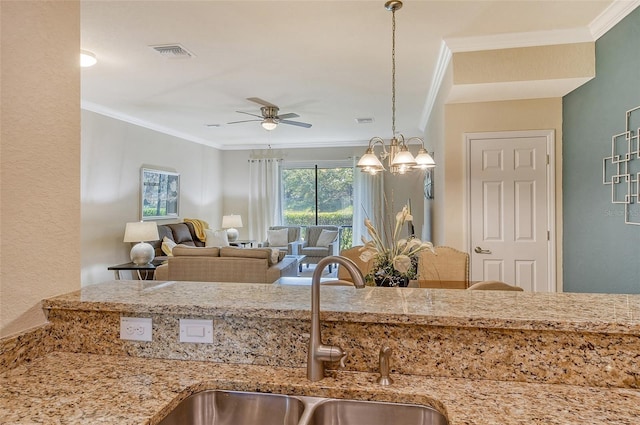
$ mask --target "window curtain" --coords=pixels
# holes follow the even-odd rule
[[[269,227],[281,222],[280,201],[280,171],[281,159],[249,159],[249,166],[250,189],[249,196],[249,239],[260,241],[265,241],[267,236],[267,231]]]
[[[362,237],[369,238],[364,222],[367,217],[375,223],[382,217],[384,217],[384,174],[380,173],[373,175],[363,172],[355,166],[359,158],[354,158],[354,199],[353,228],[353,246],[362,245]]]

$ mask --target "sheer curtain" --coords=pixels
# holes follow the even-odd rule
[[[249,179],[250,183],[249,202],[249,238],[258,241],[262,241],[266,240],[267,232],[268,227],[281,222],[280,195],[280,169],[281,159],[249,159]]]
[[[369,239],[368,234],[364,225],[364,219],[368,218],[375,222],[382,217],[384,217],[384,174],[380,173],[375,175],[363,172],[355,166],[357,162],[358,158],[354,158],[354,197],[353,230],[353,246],[362,245],[362,236]]]

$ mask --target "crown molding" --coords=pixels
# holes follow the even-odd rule
[[[587,42],[593,41],[593,37],[589,28],[579,28],[515,33],[511,33],[469,37],[449,38],[444,40],[446,44],[453,53],[514,48]]]
[[[135,125],[141,127],[185,140],[220,149],[222,148],[220,145],[210,141],[184,133],[134,117],[116,110],[89,101],[81,100],[81,109],[87,110],[99,114]]]
[[[590,23],[589,28],[592,34],[593,40],[597,40],[608,31],[612,28],[640,5],[640,0],[616,0],[606,9]]]
[[[428,123],[434,106],[452,57],[452,52],[443,39],[440,49],[435,69],[425,103],[419,124],[420,130],[424,132]]]
[[[498,34],[482,36],[445,38],[445,43],[453,53],[464,52],[538,46],[587,42],[592,42],[598,39],[640,5],[640,0],[615,0],[586,27],[544,31]]]

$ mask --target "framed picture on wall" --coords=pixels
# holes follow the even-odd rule
[[[141,220],[175,219],[179,216],[180,184],[180,176],[178,173],[161,170],[141,168]]]

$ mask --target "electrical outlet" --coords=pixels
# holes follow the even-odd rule
[[[152,318],[146,318],[121,317],[120,324],[120,338],[126,340],[141,341],[145,341],[149,342],[152,341]]]
[[[185,319],[180,319],[180,336],[179,338],[180,342],[205,343],[213,343],[213,320]]]

